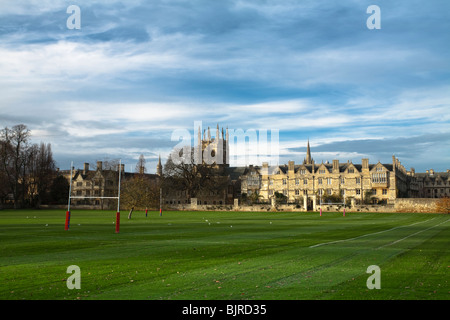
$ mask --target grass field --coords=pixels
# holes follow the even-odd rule
[[[384,213],[347,213],[345,217],[340,213],[285,213],[189,212],[149,212],[147,218],[143,212],[134,212],[131,220],[127,220],[127,212],[122,212],[120,234],[115,234],[115,211],[72,211],[70,231],[64,231],[65,212],[54,210],[1,210],[0,215],[0,300],[18,299],[92,299],[96,300],[117,299],[172,299],[213,300],[246,299],[280,300],[305,299],[395,299],[445,300],[450,298],[449,275],[450,267],[449,216],[440,214]],[[68,290],[66,282],[68,276],[67,267],[71,265],[78,265],[81,271],[81,289]],[[378,265],[381,271],[381,289],[368,290],[366,282],[370,274],[365,272],[370,265]]]

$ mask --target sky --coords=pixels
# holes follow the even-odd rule
[[[1,0],[0,5],[0,128],[24,124],[31,130],[33,143],[50,142],[58,168],[69,169],[72,161],[80,169],[85,161],[95,166],[96,161],[121,159],[127,171],[133,171],[140,155],[145,155],[147,171],[154,174],[159,155],[163,162],[180,141],[174,132],[189,131],[195,142],[199,123],[203,129],[211,127],[214,136],[216,127],[258,132],[258,138],[265,132],[278,132],[277,163],[284,164],[291,160],[300,163],[304,160],[308,139],[315,163],[336,160],[360,163],[362,158],[369,158],[369,163],[392,163],[393,154],[407,169],[445,171],[450,167],[450,2],[446,0],[417,1],[355,0],[330,1],[320,0],[96,0]],[[380,29],[369,29],[367,25],[374,12],[366,10],[373,4],[380,8]],[[79,7],[80,29],[68,28],[75,12],[66,10],[72,5]]]

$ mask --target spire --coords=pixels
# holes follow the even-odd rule
[[[156,173],[158,176],[162,176],[162,171],[161,158],[159,154],[159,158],[158,163],[156,169]]]
[[[217,141],[220,140],[219,126],[217,123],[216,134],[216,138],[215,138]]]
[[[210,128],[209,126],[207,132],[207,137],[208,141],[211,141],[211,137]]]
[[[311,152],[310,150],[309,137],[308,139],[307,146],[306,157],[304,161],[304,164],[312,164]]]

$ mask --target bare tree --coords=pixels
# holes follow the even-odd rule
[[[126,179],[122,184],[121,199],[121,203],[124,207],[129,208],[129,212],[128,219],[131,219],[132,212],[136,209],[142,209],[150,207],[157,208],[159,201],[159,188],[155,181],[153,181],[147,176],[140,174],[135,174],[130,178]]]
[[[10,129],[6,127],[0,131],[1,148],[0,153],[0,164],[8,186],[13,196],[15,209],[19,207],[19,198],[24,204],[26,183],[26,156],[29,145],[28,144],[30,135],[30,131],[24,124],[21,124],[14,126]]]
[[[143,154],[141,154],[139,158],[137,165],[136,163],[135,172],[141,174],[142,174],[146,173],[146,161]]]
[[[41,203],[47,196],[54,178],[55,168],[55,162],[52,153],[50,144],[41,143],[39,146],[35,144],[30,147],[28,151],[28,158],[27,169],[28,176],[27,180],[28,184],[28,191],[31,203],[38,208]]]
[[[178,191],[182,190],[186,192],[188,199],[196,197],[201,193],[207,193],[211,192],[216,193],[224,190],[228,183],[227,177],[223,176],[223,168],[215,165],[198,164],[195,158],[196,150],[195,148],[185,148],[174,150],[168,159],[164,167],[163,182],[163,189],[170,191]],[[187,150],[188,154],[184,154]],[[175,157],[177,161],[173,161]]]

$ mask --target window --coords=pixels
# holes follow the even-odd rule
[[[295,185],[299,185],[299,179],[295,179]]]
[[[325,174],[325,169],[320,169],[319,172],[319,174]]]
[[[308,180],[307,179],[303,179],[303,184],[306,185],[308,184]]]
[[[345,179],[344,178],[340,178],[340,182],[341,184],[345,184]]]
[[[307,190],[303,190],[303,194],[305,195],[309,195],[308,194]]]
[[[358,176],[356,179],[356,184],[360,184],[361,182],[361,180]]]
[[[348,173],[354,173],[354,168],[349,168],[348,171]]]
[[[295,195],[299,195],[300,193],[300,192],[297,188],[295,191]]]
[[[383,189],[382,192],[383,195],[387,195],[387,189]]]
[[[322,185],[322,178],[319,178],[318,180],[318,184],[321,185]]]
[[[300,172],[300,174],[304,175],[305,173],[306,175],[306,170],[305,169],[301,169]]]
[[[323,194],[323,189],[319,189],[319,190],[318,192],[321,197]]]
[[[387,181],[387,177],[386,172],[382,173],[373,173],[371,177],[372,179],[372,183],[386,183]]]
[[[332,190],[331,189],[327,189],[327,193],[328,195],[332,195]]]
[[[332,178],[327,178],[327,184],[330,185],[332,184]]]
[[[82,186],[82,182],[77,182],[77,184],[75,184],[79,187]]]
[[[361,193],[361,189],[356,189],[356,195],[360,195]]]
[[[285,185],[287,184],[287,180],[285,179],[284,178],[282,182],[284,186]]]

